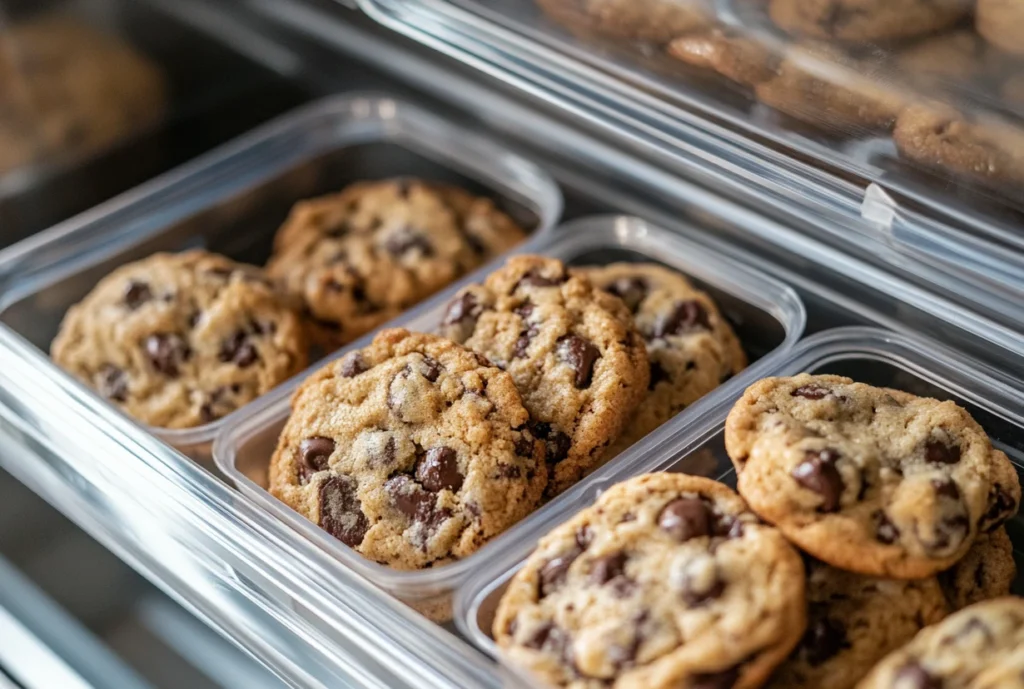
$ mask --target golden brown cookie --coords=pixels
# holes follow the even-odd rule
[[[800,36],[849,42],[880,42],[902,40],[930,34],[952,26],[971,12],[970,0],[770,0],[769,13],[773,22],[787,32]]]
[[[1024,0],[977,0],[975,15],[975,24],[977,32],[989,42],[1000,49],[1013,54],[1024,55],[1024,40],[1022,40],[1021,28],[1024,27]]]
[[[184,428],[210,423],[262,395],[307,366],[307,343],[300,320],[259,269],[199,250],[175,254],[162,253],[121,267],[99,282],[87,296],[67,312],[50,350],[54,361],[129,414],[144,423],[167,428]]]

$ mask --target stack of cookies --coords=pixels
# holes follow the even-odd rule
[[[135,418],[158,428],[187,428],[211,423],[260,396],[306,367],[311,353],[329,352],[374,328],[525,238],[525,232],[489,200],[450,186],[405,179],[355,183],[340,193],[298,203],[276,235],[273,254],[265,271],[199,249],[178,254],[159,253],[116,269],[67,313],[50,350],[54,361]]]
[[[678,687],[707,688],[796,687],[924,689],[943,687],[1020,687],[1024,655],[1024,599],[1006,598],[1015,574],[1011,543],[1002,524],[1016,512],[1021,492],[1015,469],[967,412],[955,404],[865,385],[836,375],[765,379],[749,388],[733,409],[726,423],[726,448],[737,470],[739,495],[720,483],[682,474],[651,474],[612,487],[595,504],[544,537],[503,594],[492,632],[511,663],[556,687]]]
[[[469,554],[550,499],[578,482],[584,475],[741,369],[747,363],[737,338],[711,299],[674,271],[652,264],[626,264],[571,270],[558,259],[518,255],[480,284],[464,287],[449,303],[434,335],[396,329],[383,331],[368,347],[348,354],[307,379],[294,395],[291,413],[271,461],[269,481],[271,493],[367,558],[401,570],[436,567]]]

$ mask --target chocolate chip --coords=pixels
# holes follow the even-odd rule
[[[960,492],[956,484],[951,479],[936,479],[931,481],[932,485],[935,490],[938,497],[944,497],[959,501],[960,496]]]
[[[152,298],[152,292],[147,282],[132,280],[127,285],[124,292],[123,299],[124,303],[130,310],[134,310]]]
[[[953,445],[949,445],[944,442],[936,440],[929,440],[926,445],[926,458],[928,462],[942,464],[954,464],[960,461],[961,455],[961,450],[959,446]]]
[[[240,368],[246,368],[256,362],[259,358],[258,351],[246,332],[239,330],[222,343],[218,359],[223,362],[232,362]]]
[[[525,274],[516,284],[513,288],[513,292],[521,286],[548,287],[560,285],[568,280],[568,275],[563,271],[551,279],[541,274],[539,268],[534,268]]]
[[[593,532],[589,525],[585,524],[577,529],[575,536],[576,543],[580,549],[585,550],[589,547],[593,539]]]
[[[394,256],[398,257],[417,249],[421,252],[422,256],[429,257],[434,255],[434,248],[425,235],[411,228],[406,227],[389,235],[385,241],[385,249]]]
[[[544,623],[540,625],[522,642],[525,647],[537,650],[541,649],[555,627],[552,623]],[[513,635],[518,626],[518,624],[515,619],[509,624],[509,633]]]
[[[515,358],[523,358],[527,355],[529,346],[538,331],[536,325],[531,325],[521,332],[514,345],[513,354]]]
[[[144,349],[151,364],[155,370],[172,378],[176,378],[179,374],[179,367],[181,363],[188,360],[191,355],[191,350],[183,338],[176,334],[158,333],[147,337],[144,342]]]
[[[664,367],[659,363],[655,361],[650,361],[650,367],[649,390],[654,390],[657,385],[662,382],[671,382],[670,376]]]
[[[537,627],[523,642],[526,647],[544,651],[562,659],[564,663],[570,667],[575,667],[572,657],[570,638],[567,633],[552,623],[546,622]]]
[[[578,558],[582,551],[575,548],[548,561],[539,571],[540,585],[540,594],[542,597],[552,594],[564,581],[569,569],[574,561]]]
[[[483,309],[474,295],[470,292],[466,292],[455,298],[447,307],[442,323],[442,325],[453,325],[478,318]]]
[[[711,533],[711,526],[712,514],[706,503],[699,498],[680,497],[667,504],[661,511],[658,518],[658,525],[663,530],[679,541],[684,542],[692,538],[706,536]]]
[[[516,455],[521,457],[532,458],[534,455],[536,444],[533,438],[526,432],[520,432],[519,437],[515,440],[514,447]]]
[[[926,545],[929,549],[937,551],[946,550],[952,546],[957,547],[967,537],[969,530],[969,522],[966,515],[947,516],[936,525],[934,540]]]
[[[301,482],[305,484],[314,473],[325,470],[329,468],[328,460],[336,446],[334,439],[321,436],[314,436],[305,439],[300,443],[299,454],[303,463],[300,467],[299,473]]]
[[[830,390],[821,386],[814,384],[808,384],[810,385],[801,386],[792,391],[791,396],[804,398],[814,400],[822,400],[830,394]]]
[[[546,447],[546,454],[545,459],[548,464],[555,464],[563,460],[567,457],[571,447],[571,440],[568,435],[553,428],[550,423],[536,422],[531,425],[534,435],[545,441]]]
[[[701,304],[694,300],[675,302],[671,311],[661,314],[654,326],[653,337],[658,338],[674,335],[678,335],[698,329],[710,329],[710,325],[707,312]]]
[[[456,452],[450,448],[445,446],[430,448],[426,453],[425,457],[416,467],[416,477],[427,491],[436,492],[446,488],[452,491],[459,491],[465,478],[459,469]]]
[[[524,320],[528,319],[532,314],[535,307],[528,299],[518,306],[513,311],[514,313]]]
[[[688,686],[689,689],[732,689],[735,685],[739,678],[739,667],[735,667],[719,672],[694,674]]]
[[[369,369],[361,353],[357,351],[349,354],[341,361],[341,376],[348,378],[352,378],[364,372]]]
[[[718,517],[713,526],[713,535],[730,539],[741,538],[744,532],[743,523],[741,520],[730,515],[722,515]]]
[[[591,385],[594,365],[600,357],[600,352],[591,342],[577,335],[571,334],[561,337],[558,341],[558,350],[560,358],[573,368],[575,373],[574,382],[577,389],[586,389]]]
[[[105,397],[111,400],[119,402],[123,402],[127,399],[128,391],[128,381],[124,371],[110,363],[102,365],[98,372],[99,377],[98,386],[99,392]]]
[[[606,291],[620,298],[631,311],[635,313],[646,296],[649,288],[646,280],[638,277],[624,277],[616,280],[605,288]]]
[[[348,476],[332,475],[321,483],[318,492],[320,517],[319,524],[324,530],[351,547],[360,545],[369,527],[369,523],[361,508],[361,504],[357,495],[355,481]]]
[[[941,679],[931,675],[918,663],[912,661],[899,669],[896,674],[893,684],[902,688],[911,689],[942,689],[943,683]]]
[[[807,661],[812,667],[816,667],[838,654],[841,650],[850,648],[844,624],[823,615],[811,620],[801,642],[801,649]]]
[[[990,531],[1004,522],[1017,511],[1017,504],[1015,498],[998,483],[991,487],[988,498],[989,508],[982,517],[981,528],[986,531]]]
[[[889,545],[895,543],[900,537],[900,531],[884,512],[878,510],[873,516],[876,521],[876,538],[879,542]]]
[[[592,561],[591,568],[591,572],[589,578],[590,583],[597,585],[601,585],[605,584],[619,576],[624,574],[624,568],[628,558],[624,552],[617,552],[601,556]]]
[[[434,359],[428,356],[423,356],[423,375],[429,382],[436,382],[442,370],[441,364]]]
[[[434,495],[425,491],[408,476],[403,474],[391,478],[386,481],[384,487],[386,492],[390,497],[395,507],[403,514],[413,520],[422,523],[429,529],[433,529],[452,515],[449,509],[436,509],[436,499]]]
[[[818,451],[806,451],[804,460],[791,473],[794,479],[802,486],[820,495],[823,503],[817,509],[822,512],[833,512],[838,510],[840,506],[840,500],[844,486],[842,478],[839,473],[836,464],[841,455],[831,448]]]
[[[513,479],[519,479],[522,475],[522,471],[519,466],[502,463],[497,464],[497,474],[498,478]]]

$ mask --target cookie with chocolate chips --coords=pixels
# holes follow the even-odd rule
[[[920,632],[908,643],[888,656],[858,685],[858,689],[1019,689],[1024,687],[1024,598],[1005,597],[973,605]]]
[[[873,576],[922,579],[950,567],[966,554],[980,533],[993,529],[1015,512],[1021,496],[1016,474],[1006,455],[993,447],[987,435],[966,411],[952,402],[919,397],[902,391],[868,386],[839,376],[802,374],[794,377],[765,379],[749,387],[730,413],[725,428],[726,448],[738,472],[738,489],[757,514],[780,528],[790,540],[815,557],[838,568]]]
[[[808,615],[807,630],[797,648],[778,669],[767,686],[771,689],[852,689],[879,660],[911,639],[924,627],[941,621],[950,611],[936,577],[914,580],[879,579],[842,571],[816,561],[807,563],[808,572],[807,587]]]
[[[636,325],[645,341],[650,368],[648,393],[621,435],[608,451],[607,456],[612,457],[639,440],[724,381],[741,371],[748,361],[737,337],[709,295],[697,289],[680,273],[660,265],[649,263],[617,263],[602,267],[588,267],[577,270],[595,285],[621,298],[633,314]]]
[[[366,558],[401,570],[436,566],[468,555],[538,507],[547,478],[543,460],[544,446],[529,429],[529,416],[510,376],[471,351],[440,337],[396,329],[382,331],[370,345],[325,366],[302,384],[292,399],[292,410],[270,463],[269,486],[272,494]]]
[[[546,535],[510,583],[499,605],[492,632],[505,658],[550,685],[580,689],[602,686],[661,688],[688,687],[758,688],[799,641],[805,626],[804,568],[800,557],[775,528],[762,524],[731,489],[712,480],[680,474],[659,473],[639,477],[611,487],[598,501]]]
[[[160,253],[116,269],[66,314],[51,348],[52,360],[139,421],[163,428],[187,428],[209,423],[246,404],[307,366],[307,344],[301,321],[260,270],[204,251],[195,250],[177,254]]]
[[[794,35],[854,43],[898,41],[927,35],[952,26],[970,13],[973,4],[968,0],[771,0],[769,7],[770,18],[778,27]]]
[[[381,325],[471,270],[523,240],[526,232],[488,199],[477,197],[457,187],[412,180],[354,183],[339,193],[297,203],[277,235],[267,271],[303,307],[313,340],[326,349],[334,349]]]
[[[551,473],[547,494],[554,495],[573,484],[598,463],[605,450],[617,437],[645,395],[649,380],[649,368],[644,343],[624,302],[598,288],[581,275],[572,275],[562,261],[536,256],[514,257],[482,283],[465,288],[449,303],[439,332],[479,353],[511,374],[533,419],[534,433],[545,441]]]

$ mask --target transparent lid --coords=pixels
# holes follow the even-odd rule
[[[817,237],[870,254],[897,253],[888,263],[926,263],[956,274],[966,273],[995,291],[1022,294],[1024,285],[1024,125],[1024,3],[997,0],[359,0],[363,9],[380,21],[560,105],[658,154],[694,161],[731,175],[749,190],[771,195],[781,212],[812,209]]]

